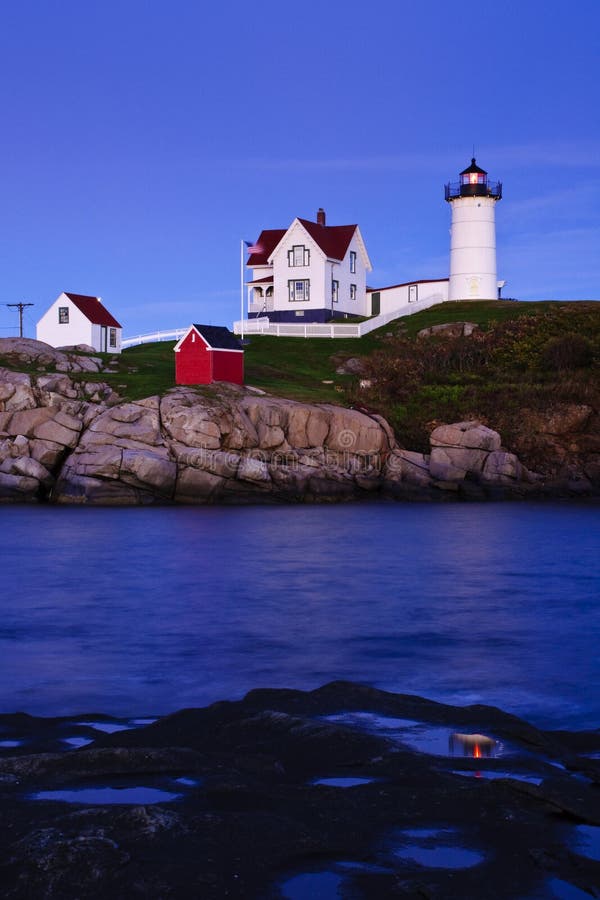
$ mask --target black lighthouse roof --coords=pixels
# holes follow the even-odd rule
[[[478,174],[487,175],[488,173],[480,167],[476,165],[476,160],[474,156],[471,160],[471,165],[463,170],[459,175]]]
[[[458,183],[448,183],[445,187],[445,200],[451,202],[457,199],[467,197],[488,197],[498,201],[502,196],[502,183],[489,181],[487,171],[477,166],[475,157],[473,157],[470,166],[464,169],[460,174]]]

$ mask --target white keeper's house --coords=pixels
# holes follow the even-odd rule
[[[99,297],[62,292],[37,323],[36,330],[36,338],[54,347],[71,346],[85,344],[100,352],[121,353],[122,326],[106,308]]]
[[[367,316],[371,314],[366,285],[366,274],[372,267],[358,224],[327,226],[324,209],[318,209],[317,222],[296,218],[287,229],[263,230],[255,244],[249,248],[250,255],[247,264],[252,271],[252,278],[248,282],[248,318],[268,317],[271,322],[325,322],[350,315]]]
[[[502,195],[502,183],[489,180],[487,172],[473,158],[470,165],[459,173],[459,182],[445,184],[445,198],[451,210],[450,276],[442,278],[420,278],[382,287],[367,286],[366,277],[372,266],[358,225],[327,225],[324,209],[319,208],[315,222],[297,217],[287,229],[263,230],[255,244],[249,247],[249,256],[246,265],[253,273],[247,282],[247,321],[251,331],[260,328],[271,323],[325,323],[354,316],[371,317],[368,330],[393,318],[449,300],[497,300],[505,281],[497,281],[496,260],[495,208]],[[235,323],[236,330],[243,332],[244,322]]]

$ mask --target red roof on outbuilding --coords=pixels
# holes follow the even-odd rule
[[[69,298],[88,320],[94,324],[122,328],[120,324],[108,311],[103,305],[99,298],[91,296],[65,292],[65,295]]]

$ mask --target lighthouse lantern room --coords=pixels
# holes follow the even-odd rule
[[[496,264],[495,203],[502,198],[502,183],[488,180],[488,173],[477,165],[474,157],[470,165],[459,174],[459,183],[448,183],[445,187],[445,200],[450,203],[452,216],[451,229],[449,300],[480,300],[496,299],[498,295]]]

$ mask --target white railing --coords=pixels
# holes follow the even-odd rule
[[[121,345],[122,349],[136,345],[147,343],[174,340],[179,340],[186,332],[189,328],[178,328],[180,329],[165,330],[157,331],[135,336],[122,340]]]
[[[259,334],[279,336],[337,338],[359,338],[403,316],[410,315],[419,310],[444,302],[447,298],[440,294],[435,294],[413,302],[407,303],[392,311],[375,316],[361,323],[345,324],[341,321],[333,323],[322,324],[312,323],[271,323],[268,317],[264,317],[234,322],[233,329],[236,334]]]
[[[260,334],[309,338],[358,338],[399,318],[445,301],[445,297],[437,293],[404,305],[392,311],[378,315],[360,323],[344,323],[342,319],[333,323],[322,324],[316,323],[271,323],[267,316],[243,321],[239,320],[233,323],[233,329],[236,334]],[[187,328],[155,331],[124,339],[121,343],[122,349],[141,344],[161,341],[178,340],[186,333]]]

